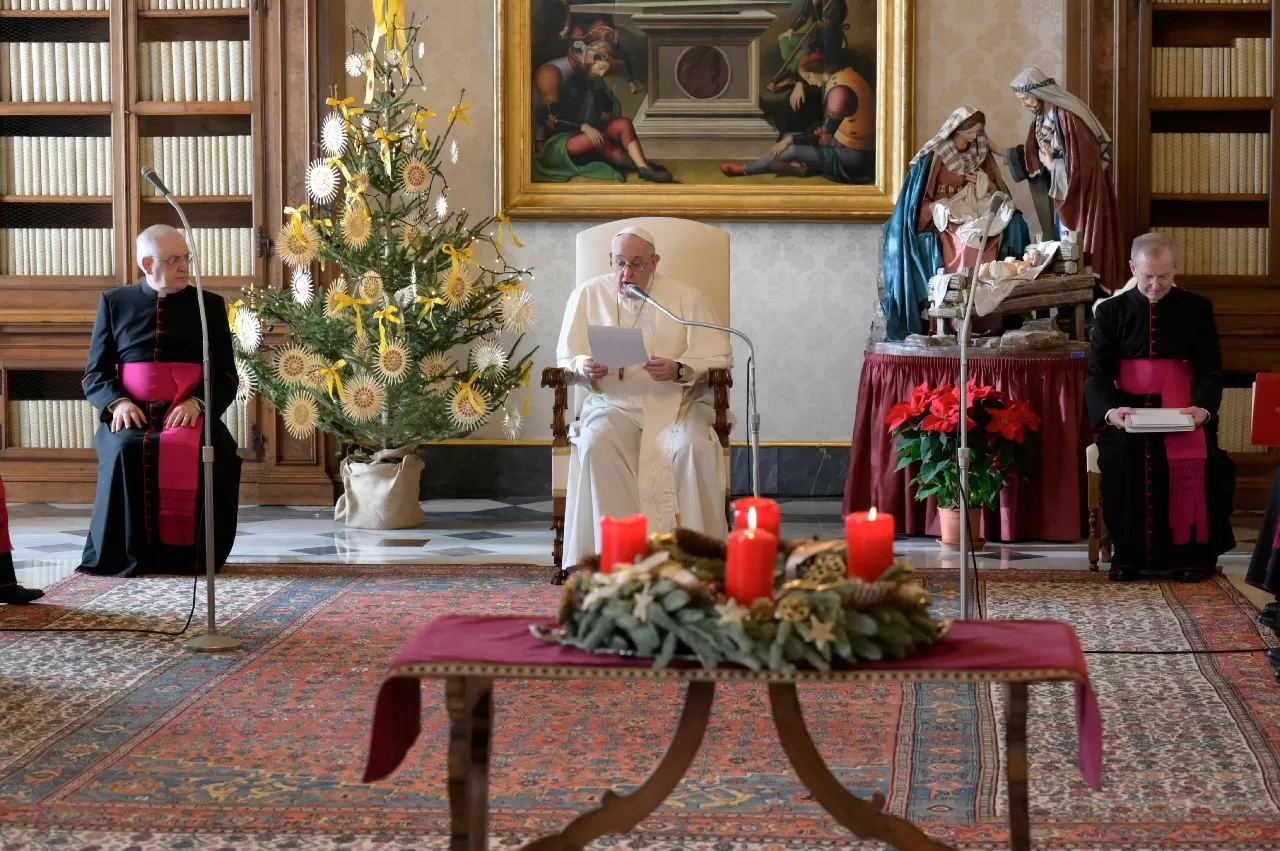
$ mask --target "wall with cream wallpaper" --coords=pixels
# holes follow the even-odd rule
[[[880,225],[725,223],[733,245],[732,323],[754,338],[759,359],[758,379],[763,442],[847,442],[851,435],[861,362],[877,291]],[[989,134],[1002,145],[1017,143],[1026,135],[1027,115],[1008,89],[1008,82],[1027,64],[1062,77],[1064,4],[1059,0],[916,0],[916,44],[915,145],[929,139],[954,107],[965,102],[987,112]],[[494,18],[491,0],[406,0],[408,16],[426,19],[427,55],[418,65],[429,87],[423,100],[443,115],[462,88],[471,107],[472,127],[460,127],[461,161],[448,169],[454,205],[489,213],[493,203]],[[516,229],[526,248],[511,256],[512,262],[535,268],[530,288],[540,301],[535,375],[552,363],[562,308],[573,285],[573,236],[586,224],[517,222]],[[535,389],[524,439],[549,438],[550,393]],[[349,22],[363,28],[372,28],[371,0],[346,0]],[[738,350],[734,405],[741,419],[745,378],[745,350]],[[348,80],[348,94],[363,98],[363,81]],[[498,428],[490,426],[476,437],[499,437]]]

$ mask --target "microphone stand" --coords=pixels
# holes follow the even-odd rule
[[[967,351],[974,309],[978,274],[985,251],[991,220],[999,211],[1006,199],[1001,193],[995,193],[992,197],[982,230],[981,241],[972,272],[964,316],[959,335],[959,418],[960,442],[957,460],[961,502],[959,535],[960,581],[960,620],[969,620],[970,599],[978,590],[969,588],[969,560],[971,552],[971,531],[969,527],[969,458],[967,412],[968,403],[967,380]]]
[[[212,412],[209,408],[212,404],[208,323],[204,301],[199,251],[184,211],[150,165],[142,168],[142,174],[165,198],[176,211],[182,223],[188,247],[192,257],[191,268],[195,278],[202,339],[203,385],[206,408],[203,414],[203,441],[202,445],[204,541],[207,595],[207,630],[205,634],[188,639],[181,645],[189,651],[211,652],[235,649],[242,645],[242,640],[218,632],[216,618],[213,478],[214,451],[211,422]]]
[[[759,433],[760,421],[756,396],[755,352],[751,339],[744,333],[731,327],[688,320],[676,315],[655,300],[646,292],[633,284],[629,284],[626,288],[627,293],[646,301],[674,321],[684,326],[708,328],[737,336],[745,342],[749,351],[747,366],[748,383],[747,400],[748,433],[751,458],[752,482],[753,496],[758,498],[760,493],[759,448]]]

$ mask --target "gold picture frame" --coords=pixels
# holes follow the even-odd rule
[[[534,14],[541,0],[494,0],[496,41],[495,184],[497,208],[516,220],[599,220],[641,215],[664,215],[721,220],[883,222],[892,211],[911,154],[913,99],[913,0],[853,0],[875,8],[875,157],[864,183],[836,183],[818,174],[802,177],[765,175],[739,181],[713,174],[702,182],[642,182],[633,171],[624,181],[576,179],[565,182],[534,181],[534,152],[541,150],[534,132]],[[621,13],[606,17],[641,20],[635,10],[644,8],[644,0],[620,0],[614,3],[563,3],[567,31],[570,10],[610,7]],[[759,37],[749,44],[754,53],[744,78],[755,96],[763,91],[761,53],[767,41]],[[786,0],[692,0],[692,5],[718,8],[787,6]],[[645,34],[646,67],[664,67],[657,49]],[[677,7],[675,0],[650,0],[648,12]],[[538,34],[543,45],[548,41],[545,25]],[[644,142],[643,130],[635,127],[640,143]],[[703,161],[701,173],[708,174],[709,164]],[[696,38],[682,42],[694,47]]]

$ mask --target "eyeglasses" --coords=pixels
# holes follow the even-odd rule
[[[189,264],[191,260],[191,254],[188,253],[180,256],[170,256],[163,258],[163,261],[167,267],[172,268],[177,266],[180,264]]]
[[[649,266],[653,258],[640,262],[632,263],[620,258],[615,258],[612,262],[612,268],[616,271],[623,271],[629,269],[640,271]]]

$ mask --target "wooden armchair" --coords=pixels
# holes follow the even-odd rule
[[[721,323],[729,323],[729,275],[730,239],[727,232],[717,227],[689,220],[663,217],[641,217],[606,223],[580,232],[577,236],[576,283],[581,283],[609,271],[609,255],[612,238],[618,231],[631,226],[643,228],[654,236],[660,258],[659,271],[702,289]],[[552,557],[557,568],[552,577],[556,584],[563,582],[566,572],[563,563],[563,547],[573,445],[570,439],[570,428],[578,418],[585,393],[582,384],[560,367],[550,367],[543,370],[541,386],[554,391],[552,431],[553,523],[555,534]],[[711,370],[706,379],[712,390],[715,416],[713,427],[725,454],[723,487],[725,492],[727,518],[729,514],[729,437],[733,424],[729,408],[729,393],[733,380],[729,370]]]

